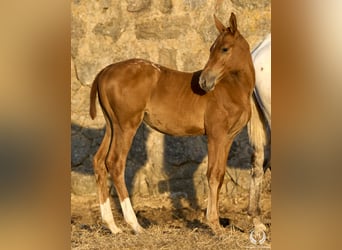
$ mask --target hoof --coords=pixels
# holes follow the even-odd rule
[[[255,231],[266,231],[266,226],[261,222],[259,218],[253,218],[253,223]]]
[[[123,232],[120,228],[116,227],[111,227],[109,228],[112,233],[115,234],[119,234]]]
[[[134,233],[137,234],[141,234],[146,232],[144,228],[139,225],[133,229]]]
[[[222,233],[223,229],[223,227],[218,223],[220,222],[207,222],[206,224],[208,225],[215,235],[220,235]]]

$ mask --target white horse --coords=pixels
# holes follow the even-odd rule
[[[261,222],[260,215],[260,208],[259,204],[262,187],[262,182],[264,175],[263,162],[264,164],[264,146],[268,143],[267,134],[267,124],[269,127],[269,133],[271,130],[271,35],[269,34],[252,52],[252,57],[255,69],[256,79],[252,102],[252,114],[250,122],[248,124],[248,132],[250,141],[254,149],[252,170],[251,174],[250,195],[249,200],[248,213],[252,216],[253,220],[255,235],[260,238],[266,229],[265,225]]]
[[[264,40],[252,51],[252,57],[255,69],[256,77],[255,89],[256,93],[257,100],[260,105],[267,120],[269,126],[271,127],[271,34],[268,34]]]

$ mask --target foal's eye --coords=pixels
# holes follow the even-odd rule
[[[222,52],[227,52],[229,49],[230,48],[222,48]]]

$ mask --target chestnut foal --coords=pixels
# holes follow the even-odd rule
[[[237,21],[235,16],[232,12],[229,22],[229,27],[225,27],[214,15],[215,24],[219,34],[210,49],[210,57],[204,69],[200,71],[189,73],[172,70],[145,60],[133,59],[116,63],[108,66],[99,72],[94,81],[90,92],[90,115],[94,119],[96,115],[95,103],[97,94],[106,122],[106,131],[102,142],[93,160],[94,168],[98,190],[102,219],[114,234],[122,231],[115,224],[112,214],[107,186],[107,170],[112,177],[120,202],[125,220],[137,233],[143,230],[138,221],[132,207],[124,178],[126,159],[134,136],[139,126],[143,121],[153,128],[165,134],[181,136],[198,135],[207,135],[208,141],[208,165],[207,174],[209,189],[206,217],[208,223],[214,231],[220,228],[219,221],[218,205],[219,191],[223,182],[228,154],[234,138],[250,120],[251,110],[252,94],[255,82],[255,74],[249,45],[237,28]]]

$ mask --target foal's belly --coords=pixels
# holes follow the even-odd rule
[[[172,113],[164,112],[154,112],[146,111],[144,117],[144,122],[153,128],[165,134],[173,135],[178,136],[201,135],[205,134],[204,124],[204,120],[203,116],[201,117],[196,117],[192,114],[186,114],[171,112]]]

